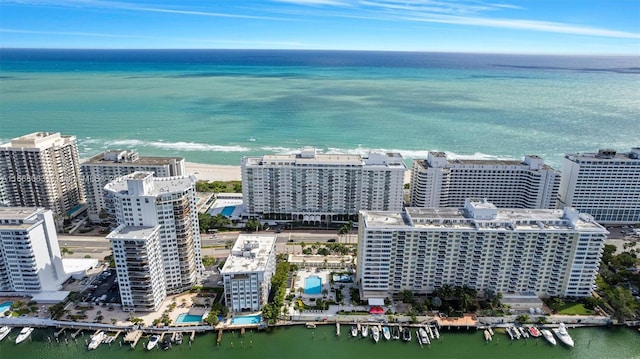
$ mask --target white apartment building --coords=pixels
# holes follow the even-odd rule
[[[56,291],[61,289],[63,283],[68,277],[64,271],[52,211],[43,208],[27,207],[0,207],[0,292],[22,292],[26,294],[31,294],[46,291]]]
[[[167,295],[165,281],[165,274],[162,257],[160,234],[161,226],[148,227],[138,226],[133,227],[124,225],[119,226],[106,237],[112,242],[113,253],[117,274],[123,311],[155,311],[159,309]]]
[[[640,222],[640,146],[632,149],[629,153],[618,153],[614,150],[600,150],[596,153],[586,153],[568,154],[564,157],[562,170],[563,174],[559,192],[559,205],[571,206],[582,212],[590,213],[598,222],[605,224],[631,224]]]
[[[460,159],[450,160],[444,152],[429,152],[426,160],[414,160],[411,171],[411,197],[410,202],[412,207],[460,207],[464,205],[466,198],[486,198],[500,208],[517,208],[548,209],[555,208],[560,182],[560,172],[544,164],[543,158],[533,155],[525,156],[523,161],[509,160],[480,160]]]
[[[532,292],[542,297],[553,296],[585,297],[591,295],[608,231],[589,216],[568,207],[564,209],[499,209],[485,200],[467,200],[463,208],[407,208],[402,212],[384,212],[362,211],[360,215],[357,269],[357,279],[363,299],[385,297],[404,290],[427,294],[446,284],[457,286],[467,285],[479,291],[489,289],[499,292]]]
[[[93,221],[100,221],[110,217],[110,214],[106,212],[106,205],[104,195],[104,188],[106,184],[118,178],[132,173],[138,171],[149,172],[153,172],[155,177],[164,177],[181,176],[185,174],[185,160],[181,157],[141,157],[136,151],[122,150],[111,150],[100,153],[84,162],[80,165],[84,186],[89,218]]]
[[[65,215],[80,203],[84,201],[84,196],[79,167],[78,151],[75,136],[63,136],[59,133],[43,132],[36,132],[12,139],[9,143],[0,145],[0,203],[9,206],[43,207],[52,210],[57,220],[63,219]]]
[[[199,283],[203,268],[201,254],[201,241],[199,231],[199,223],[196,207],[195,184],[196,180],[194,176],[154,177],[150,172],[135,172],[129,175],[121,177],[105,186],[107,206],[112,206],[118,224],[128,227],[154,227],[159,226],[160,255],[162,259],[166,292],[170,294],[182,292]],[[126,283],[118,271],[118,279],[123,279],[121,286]]]
[[[250,216],[260,216],[264,219],[302,221],[314,223],[326,223],[337,221],[355,220],[359,210],[400,210],[403,205],[403,186],[406,167],[400,154],[396,153],[371,153],[367,156],[340,154],[321,154],[311,147],[304,147],[300,153],[288,155],[265,155],[261,157],[244,157],[241,166],[243,189],[243,201]]]
[[[268,301],[268,297],[271,287],[271,279],[275,271],[276,265],[275,244],[277,235],[250,235],[240,234],[231,251],[221,271],[223,277],[225,302],[230,311],[236,312],[247,311],[259,311]]]

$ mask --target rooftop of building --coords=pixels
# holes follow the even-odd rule
[[[538,170],[538,165],[532,165],[532,160],[540,164],[539,168],[545,170],[553,170],[553,168],[543,162],[543,158],[537,155],[526,155],[523,160],[509,159],[496,159],[492,158],[486,159],[458,157],[450,157],[444,152],[429,152],[429,157],[426,159],[415,159],[413,164],[423,168],[436,167],[449,167],[454,168],[459,167],[474,166],[474,167],[485,166],[490,167],[503,166],[529,168],[532,167]],[[430,158],[438,159],[438,162],[445,161],[442,165],[430,164]]]
[[[251,272],[265,271],[267,268],[268,261],[275,249],[276,235],[240,234],[233,247],[230,254],[225,263],[221,271],[222,274],[228,273]]]
[[[108,150],[100,153],[88,159],[81,164],[86,165],[96,165],[119,166],[129,166],[133,165],[140,166],[161,166],[177,161],[181,161],[185,159],[182,157],[165,157],[143,156],[139,156],[137,152],[129,150]]]
[[[160,225],[153,226],[130,226],[120,225],[105,237],[109,240],[145,240],[150,237],[160,229]]]
[[[371,152],[365,156],[357,154],[341,154],[319,153],[314,147],[305,147],[299,153],[285,154],[270,154],[259,157],[245,157],[242,162],[249,166],[272,165],[333,165],[358,167],[369,166],[406,167],[400,153],[387,153]]]
[[[0,207],[0,224],[4,220],[16,220],[25,219],[35,214],[46,209],[35,207]]]
[[[391,212],[361,211],[366,228],[370,229],[399,228],[407,228],[441,230],[484,230],[507,231],[572,231],[576,230],[608,233],[604,227],[593,220],[590,215],[579,213],[572,208],[558,209],[502,209],[496,208],[488,202],[475,202],[478,206],[474,209],[468,208],[426,208],[408,207],[403,213]]]
[[[169,193],[182,192],[190,188],[194,188],[196,181],[195,176],[191,175],[185,176],[163,177],[154,177],[151,172],[146,172],[138,171],[128,175],[120,177],[106,185],[105,190],[116,192],[122,194],[128,194],[130,189],[129,181],[148,181],[149,186],[144,186],[144,195],[151,196],[156,196]]]
[[[17,150],[27,148],[38,149],[61,146],[70,143],[74,143],[77,137],[70,135],[62,135],[57,132],[43,132],[35,132],[11,139],[10,143],[0,144],[0,148],[5,149],[13,149]]]
[[[597,153],[591,152],[580,153],[570,154],[565,155],[565,159],[566,158],[573,161],[591,161],[596,160],[605,162],[614,161],[640,161],[640,147],[633,147],[630,152],[626,153],[618,152],[612,149],[600,149]]]

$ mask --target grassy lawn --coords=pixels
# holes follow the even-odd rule
[[[583,304],[579,303],[566,303],[566,305],[557,313],[559,314],[570,315],[591,315],[594,313],[593,310],[588,309],[583,306]]]

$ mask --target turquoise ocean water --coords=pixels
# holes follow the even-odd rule
[[[189,161],[216,164],[238,165],[242,156],[292,152],[308,144],[330,152],[364,153],[369,150],[399,151],[407,158],[424,157],[427,151],[436,150],[474,157],[520,158],[526,154],[538,154],[558,168],[564,153],[595,150],[605,147],[625,151],[640,144],[640,57],[579,57],[511,55],[305,51],[196,50],[178,51],[24,50],[4,49],[0,51],[0,141],[41,129],[77,135],[82,158],[108,148],[135,148],[145,155],[182,155]]]

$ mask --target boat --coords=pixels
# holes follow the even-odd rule
[[[33,332],[34,328],[30,327],[24,327],[16,338],[15,343],[18,344],[22,342],[28,338],[31,334]]]
[[[12,328],[7,326],[2,326],[4,327],[0,328],[0,341],[2,341],[10,332]]]
[[[102,344],[102,343],[105,338],[105,333],[102,331],[98,331],[98,332],[91,336],[91,339],[88,345],[88,350],[93,350],[97,349],[100,344]]]
[[[426,326],[425,329],[426,333],[430,336],[431,339],[435,339],[435,337],[433,332],[430,326]]]
[[[393,326],[392,329],[392,339],[396,340],[400,339],[400,328],[397,326]]]
[[[558,328],[556,328],[552,329],[554,334],[560,339],[560,341],[567,345],[571,347],[574,347],[574,342],[573,340],[567,331],[564,323],[560,323]]]
[[[515,340],[513,339],[515,338],[512,332],[510,327],[506,327],[505,330],[506,334],[507,333],[511,340]]]
[[[492,337],[494,334],[494,333],[491,327],[488,327],[487,329],[491,335]]]
[[[510,328],[516,340],[521,338],[521,335],[517,328],[515,326],[511,326]]]
[[[556,341],[553,335],[550,331],[546,329],[542,329],[541,332],[543,336],[547,341],[553,345],[556,345]]]
[[[529,338],[529,334],[528,333],[524,328],[525,327],[518,327],[518,329],[520,332],[523,338],[527,339]]]
[[[181,332],[177,332],[173,334],[172,342],[175,344],[182,344],[182,342],[183,336]]]
[[[352,337],[356,337],[358,334],[358,330],[356,325],[352,325],[351,330],[351,335]]]
[[[158,343],[160,339],[160,336],[158,335],[152,335],[150,339],[147,344],[146,349],[150,351],[151,350],[155,348]]]
[[[535,326],[530,326],[528,330],[530,335],[535,338],[537,338],[541,336],[541,334]]]
[[[311,322],[308,322],[305,324],[307,328],[311,329],[315,329],[316,328],[316,324]]]
[[[363,338],[366,337],[368,337],[368,327],[367,325],[363,325],[361,328],[361,333]]]
[[[487,330],[489,329],[485,329],[483,333],[484,333],[484,337],[487,342],[492,340],[492,337],[489,331]]]
[[[433,329],[435,337],[437,338],[435,339],[439,339],[440,338],[440,334],[438,329],[436,325]],[[489,327],[490,332],[492,333],[491,329]]]
[[[411,341],[411,332],[409,328],[407,327],[403,329],[402,336],[403,341],[407,342],[410,341]]]
[[[171,339],[168,335],[162,342],[161,344],[161,348],[164,350],[167,350],[171,348]]]
[[[385,340],[390,340],[391,338],[391,332],[388,326],[384,326],[382,329],[383,336]]]
[[[427,332],[424,328],[421,327],[416,333],[418,340],[419,343],[422,344],[430,344],[429,336]]]
[[[380,331],[378,327],[378,326],[373,325],[375,326],[372,326],[372,337],[374,341],[375,342],[377,343],[379,341],[380,337]]]

